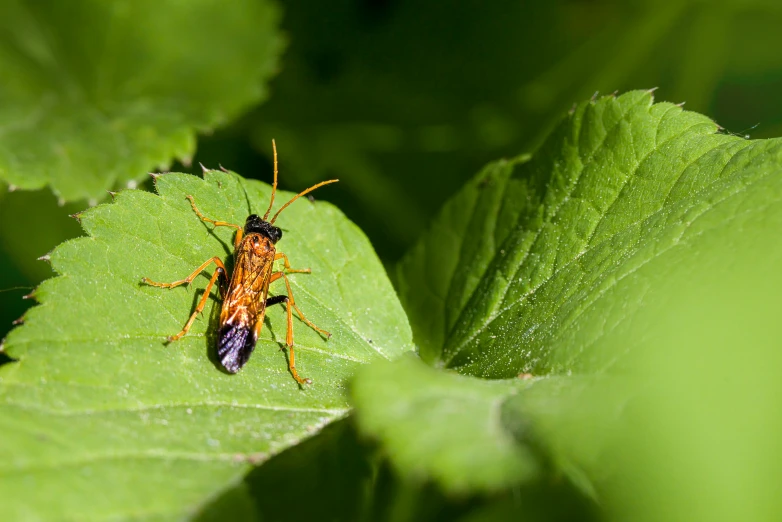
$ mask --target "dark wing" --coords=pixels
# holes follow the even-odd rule
[[[217,349],[217,355],[223,367],[230,373],[237,373],[249,359],[254,349],[256,342],[252,327],[241,324],[232,324],[228,323],[221,326],[219,333]]]

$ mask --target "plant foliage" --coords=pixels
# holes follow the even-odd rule
[[[354,392],[360,426],[383,442],[398,470],[412,476],[430,476],[446,488],[484,489],[488,472],[502,485],[537,478],[532,457],[513,474],[500,474],[514,463],[510,455],[527,452],[569,476],[588,496],[605,486],[607,473],[599,456],[606,451],[622,469],[623,458],[609,442],[619,432],[627,438],[643,436],[624,416],[628,404],[641,400],[639,408],[698,432],[686,417],[670,419],[689,410],[682,407],[660,416],[659,403],[647,396],[660,389],[669,365],[682,364],[677,372],[670,372],[670,387],[689,391],[716,386],[702,367],[723,367],[731,349],[724,340],[745,337],[745,351],[775,360],[768,330],[746,331],[742,321],[729,321],[725,309],[740,309],[739,317],[762,316],[778,305],[772,291],[780,281],[775,267],[782,201],[782,140],[750,140],[720,133],[709,119],[668,103],[654,103],[650,92],[637,91],[578,104],[532,158],[492,163],[446,205],[431,228],[398,267],[399,286],[422,356],[436,366],[454,369],[465,376],[431,374],[409,363],[369,367],[359,374]],[[727,282],[728,299],[707,299],[719,279]],[[735,380],[751,389],[753,379],[738,363]],[[660,444],[651,453],[687,453],[681,446]],[[719,346],[709,363],[696,362],[711,350],[698,336]],[[518,445],[502,459],[495,458],[511,438]],[[689,470],[695,484],[707,476],[706,468]],[[735,281],[737,275],[754,274],[745,286]],[[521,380],[485,383],[485,378],[525,378]],[[621,470],[635,474],[638,458]],[[716,445],[701,454],[718,459]],[[725,400],[739,415],[741,401]],[[709,419],[711,429],[720,429],[715,417]],[[478,427],[492,436],[475,437]],[[496,392],[476,399],[491,386]],[[760,284],[769,287],[755,298]],[[752,438],[725,428],[740,438]]]
[[[219,1],[165,2],[140,1],[96,2],[80,0],[71,2],[12,0],[0,5],[0,70],[4,79],[0,88],[0,125],[3,129],[0,144],[0,180],[19,188],[34,189],[49,185],[62,200],[102,199],[108,189],[142,178],[149,171],[170,165],[174,158],[188,163],[194,152],[196,132],[205,132],[230,120],[265,96],[264,82],[273,74],[282,45],[276,29],[280,15],[276,6],[267,1],[242,0],[228,9]]]
[[[389,359],[411,348],[409,326],[391,286],[366,237],[333,206],[304,199],[287,208],[278,221],[286,233],[278,245],[296,267],[310,267],[313,273],[290,275],[297,303],[312,321],[334,334],[328,342],[296,319],[297,370],[315,382],[301,390],[287,370],[286,355],[280,350],[285,338],[285,310],[280,306],[270,309],[253,358],[237,376],[222,372],[214,358],[218,291],[186,337],[167,346],[165,338],[181,329],[202,293],[212,267],[189,286],[167,290],[140,284],[142,276],[170,282],[184,277],[213,255],[226,259],[232,248],[232,228],[212,228],[195,216],[185,195],[192,195],[204,214],[241,225],[250,211],[263,214],[270,196],[270,186],[245,180],[234,174],[208,171],[203,180],[188,174],[166,174],[157,179],[158,196],[137,189],[120,192],[113,203],[100,205],[80,215],[87,236],[67,242],[52,252],[51,263],[59,276],[44,283],[34,292],[41,305],[30,310],[24,325],[7,337],[5,349],[18,362],[0,367],[0,491],[4,492],[0,518],[13,520],[31,516],[43,519],[173,518],[195,513],[212,497],[241,478],[252,466],[316,433],[323,426],[346,415],[350,408],[344,388],[357,367],[376,359]],[[285,291],[282,281],[272,284],[272,294]],[[294,194],[277,194],[278,206]]]

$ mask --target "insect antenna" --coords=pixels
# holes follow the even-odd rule
[[[320,187],[329,184],[334,183],[340,181],[337,179],[333,179],[331,180],[323,181],[305,190],[298,194],[280,208],[272,218],[269,224],[273,224],[281,212],[297,199],[302,196],[307,194]]]
[[[263,221],[267,221],[269,215],[272,208],[275,196],[277,186],[278,172],[278,159],[277,154],[276,143],[274,139],[272,139],[273,149],[274,176],[274,179],[272,187],[272,191],[269,206],[266,212],[263,217]]]

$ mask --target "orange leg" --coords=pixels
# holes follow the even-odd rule
[[[283,272],[275,272],[270,279],[270,283],[282,278],[284,279],[286,285],[288,298],[287,304],[289,309],[294,308],[303,322],[304,322],[313,329],[328,338],[332,337],[330,333],[318,327],[306,318],[306,317],[296,305],[287,275]],[[285,341],[288,346],[293,346],[293,334],[292,329],[289,325],[288,334]]]
[[[179,339],[185,335],[190,329],[198,314],[201,313],[209,297],[211,289],[222,271],[218,268],[214,273],[211,278],[197,307],[182,330],[175,335],[167,337],[167,340],[171,342]]]
[[[292,312],[294,308],[303,322],[326,337],[331,337],[330,333],[319,328],[307,319],[295,303],[292,291],[287,277],[284,272],[277,272],[272,275],[270,279],[270,283],[280,278],[285,280],[287,291],[286,307],[287,317],[287,323],[286,344],[289,349],[289,369],[295,380],[301,384],[311,384],[311,379],[300,377],[295,367],[294,333]]]
[[[216,221],[206,217],[198,210],[195,204],[194,199],[192,195],[188,195],[187,198],[190,202],[191,206],[194,211],[202,221],[208,222],[213,224],[217,227],[218,226],[224,226],[236,228],[237,232],[235,239],[234,244],[235,249],[239,247],[243,234],[243,229],[240,225],[232,224],[227,222],[221,221]]]
[[[190,284],[195,278],[201,272],[210,264],[213,262],[217,265],[216,275],[222,271],[223,275],[227,273],[223,262],[217,257],[213,257],[205,262],[200,266],[191,274],[187,278],[170,283],[161,283],[155,282],[145,277],[142,279],[142,283],[157,287],[168,288],[172,288],[184,284]]]
[[[175,341],[185,335],[192,325],[196,317],[203,309],[209,296],[212,287],[215,283],[220,275],[226,275],[226,270],[224,264],[218,257],[213,257],[201,265],[191,274],[187,278],[171,283],[160,283],[152,281],[145,277],[141,281],[148,285],[165,288],[172,288],[184,284],[190,284],[194,278],[204,270],[207,266],[213,262],[218,266],[205,289],[204,294],[194,312],[181,332],[173,336],[166,337],[168,341]],[[223,290],[221,286],[221,294]]]
[[[287,324],[288,328],[287,331],[286,344],[288,345],[289,353],[289,370],[296,381],[300,384],[311,384],[312,380],[308,378],[303,378],[299,376],[295,366],[295,353],[293,343],[293,333],[292,310],[289,300],[287,308]]]
[[[275,261],[280,259],[284,259],[284,264],[285,270],[289,273],[311,273],[311,268],[299,269],[292,269],[288,259],[287,255],[281,252],[277,252],[275,256]]]

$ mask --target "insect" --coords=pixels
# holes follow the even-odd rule
[[[219,257],[213,257],[205,262],[186,278],[172,283],[157,283],[145,277],[141,283],[162,288],[173,288],[183,284],[190,284],[196,276],[213,263],[217,266],[196,309],[180,332],[168,337],[168,341],[175,341],[185,336],[198,315],[204,308],[213,286],[219,279],[219,290],[223,300],[219,323],[217,354],[222,365],[229,373],[237,373],[248,361],[253,351],[262,328],[267,306],[285,303],[287,312],[287,325],[286,344],[289,350],[289,369],[294,379],[300,384],[311,384],[311,379],[299,377],[295,364],[292,309],[296,311],[303,322],[328,339],[332,335],[308,320],[296,304],[287,275],[291,273],[311,273],[310,269],[291,269],[287,255],[276,250],[276,243],[282,238],[282,230],[273,225],[281,212],[300,197],[322,186],[339,181],[335,179],[321,182],[299,193],[284,205],[268,220],[274,201],[277,186],[278,170],[276,143],[272,140],[274,155],[274,179],[269,205],[263,218],[251,213],[243,226],[208,218],[199,211],[192,196],[187,196],[194,212],[203,221],[218,226],[232,227],[236,229],[234,244],[234,267],[229,282],[226,268]],[[268,296],[270,284],[283,278],[288,295]],[[281,259],[284,263],[284,270],[274,271],[274,262]]]

